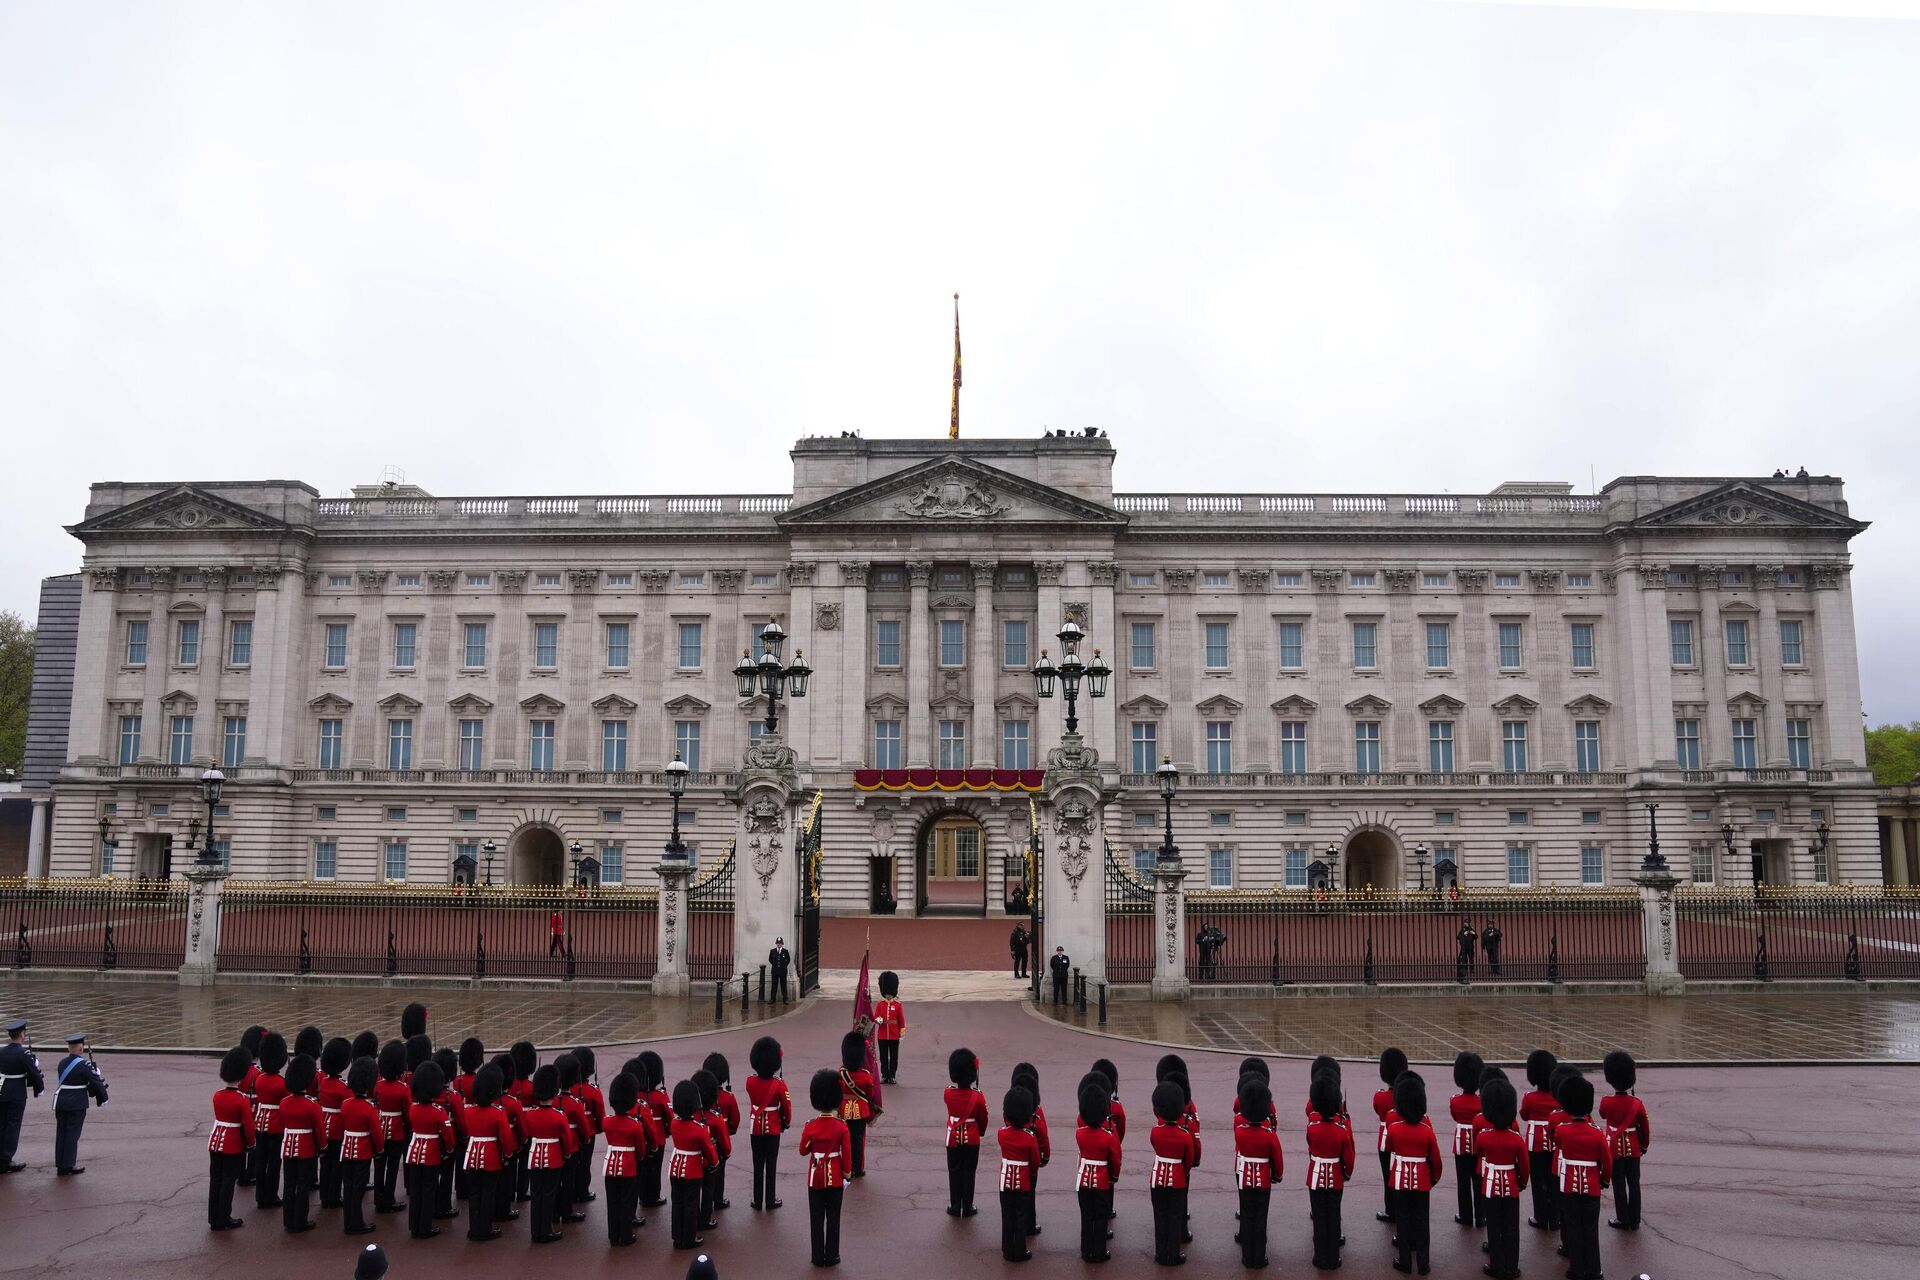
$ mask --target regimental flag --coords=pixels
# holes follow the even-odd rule
[[[962,375],[960,321],[958,310],[958,293],[954,295],[955,307],[955,322],[951,409],[949,439],[959,439],[959,405]]]
[[[865,1040],[865,1067],[873,1080],[871,1095],[875,1111],[882,1108],[879,1066],[875,1038],[876,1025],[873,1013],[873,1004],[869,982],[869,952],[864,952],[856,989],[853,1017],[853,1029],[861,1033]]]

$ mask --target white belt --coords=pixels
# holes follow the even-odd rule
[[[1456,1122],[1454,1128],[1457,1136],[1463,1132],[1471,1134],[1473,1127],[1470,1122]]]
[[[337,1115],[341,1113],[341,1108],[329,1108],[321,1107],[323,1115]]]
[[[1515,1171],[1515,1165],[1508,1164],[1485,1164],[1482,1172],[1493,1173],[1510,1173]]]
[[[552,1137],[535,1137],[530,1140],[531,1145],[556,1145],[562,1140]]]
[[[287,1129],[283,1130],[283,1135],[300,1135],[304,1134],[309,1135],[314,1131],[310,1128],[301,1128],[299,1129]]]
[[[88,1087],[87,1083],[83,1082],[78,1084],[63,1084],[58,1087],[63,1090],[70,1089],[84,1089]],[[273,1108],[268,1108],[277,1110],[277,1107]]]
[[[276,1111],[280,1108],[280,1104],[268,1104],[256,1103],[256,1108],[261,1110]],[[75,1086],[61,1086],[64,1087],[77,1087]],[[395,1115],[400,1113],[391,1113]]]
[[[1325,1165],[1329,1166],[1333,1165],[1337,1165],[1341,1163],[1341,1159],[1337,1157],[1326,1157],[1311,1155],[1309,1157],[1310,1165],[1316,1167]]]
[[[1156,1164],[1162,1164],[1179,1165],[1184,1163],[1184,1159],[1177,1157],[1170,1157],[1156,1154],[1155,1158]]]
[[[629,1154],[634,1152],[636,1148],[631,1146],[610,1146],[607,1148],[608,1154]]]
[[[1528,1133],[1530,1139],[1535,1129],[1543,1129],[1548,1126],[1548,1121],[1544,1120],[1526,1120],[1524,1123]]]
[[[1085,1169],[1090,1167],[1097,1168],[1107,1168],[1109,1161],[1102,1159],[1095,1159],[1081,1158],[1079,1161],[1079,1167]]]
[[[1339,1157],[1324,1157],[1309,1154],[1310,1165],[1307,1175],[1307,1184],[1310,1189],[1329,1189],[1316,1187],[1315,1183],[1322,1182],[1323,1178],[1319,1171],[1323,1167],[1337,1167],[1342,1163]]]
[[[1417,1164],[1424,1160],[1424,1156],[1414,1155],[1407,1155],[1395,1152],[1390,1154],[1392,1163],[1397,1164]]]
[[[467,1139],[470,1144],[487,1143],[497,1142],[497,1138],[493,1136],[471,1136]]]
[[[214,1120],[213,1125],[217,1128],[236,1128],[240,1127],[240,1122],[220,1120]]]
[[[1236,1172],[1243,1175],[1247,1166],[1256,1164],[1261,1165],[1267,1165],[1271,1163],[1270,1158],[1258,1157],[1250,1157],[1236,1154]]]
[[[345,1138],[371,1138],[371,1131],[345,1131],[342,1136]]]
[[[1014,1160],[1003,1157],[1001,1162],[1003,1169],[1011,1168],[1015,1167],[1024,1168],[1029,1166],[1030,1162],[1021,1160]]]
[[[1562,1159],[1561,1163],[1563,1168],[1569,1167],[1580,1168],[1598,1168],[1598,1162],[1594,1161],[1588,1161],[1570,1160]]]
[[[404,1113],[399,1111],[391,1111],[381,1110],[377,1114],[383,1118],[400,1118]],[[269,1108],[270,1109],[277,1109],[277,1107]]]
[[[0,1073],[0,1081],[25,1079],[24,1073]]]
[[[692,1150],[688,1150],[674,1147],[671,1154],[675,1157],[696,1158],[702,1155],[702,1151]],[[820,1153],[813,1153],[813,1158],[817,1159],[824,1158]]]

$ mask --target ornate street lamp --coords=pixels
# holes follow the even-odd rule
[[[202,795],[207,811],[206,828],[206,839],[196,861],[200,866],[218,866],[219,859],[215,846],[214,832],[215,828],[215,811],[221,795],[225,780],[224,774],[218,768],[210,767],[202,773],[200,780]]]
[[[791,664],[782,665],[779,654],[786,638],[784,631],[774,619],[761,630],[759,638],[764,653],[756,663],[750,649],[744,650],[741,661],[733,671],[737,684],[738,696],[744,701],[762,693],[769,699],[764,728],[766,735],[778,734],[778,699],[789,692],[793,698],[805,698],[812,669],[805,664],[802,653],[797,649]]]
[[[1424,891],[1426,887],[1425,880],[1425,872],[1430,854],[1428,846],[1423,843],[1417,843],[1414,847],[1413,852],[1414,860],[1419,872],[1419,889]]]
[[[1162,866],[1178,865],[1180,861],[1180,852],[1174,841],[1172,819],[1173,801],[1179,785],[1179,771],[1168,755],[1156,771],[1156,778],[1163,802],[1164,814],[1164,826],[1163,841],[1157,855],[1157,862]]]
[[[677,751],[674,759],[666,766],[664,771],[672,804],[672,819],[670,835],[664,851],[665,859],[684,862],[688,853],[680,837],[680,803],[685,791],[690,769]]]
[[[1066,701],[1065,731],[1069,734],[1077,733],[1077,703],[1083,679],[1090,697],[1104,698],[1111,669],[1104,662],[1098,649],[1094,650],[1091,662],[1084,662],[1077,651],[1086,633],[1077,623],[1069,620],[1063,623],[1057,637],[1063,649],[1063,658],[1056,669],[1045,648],[1032,671],[1039,698],[1052,698],[1056,678]]]
[[[583,854],[583,849],[579,841],[575,840],[570,843],[568,850],[571,861],[571,873],[570,877],[575,887],[579,888],[579,863]]]
[[[1660,849],[1657,830],[1657,803],[1649,802],[1644,805],[1648,813],[1649,829],[1647,851],[1642,862],[1642,873],[1646,875],[1669,875],[1669,867]]]
[[[485,885],[492,887],[491,870],[497,851],[497,845],[492,839],[488,839],[482,846],[485,862]]]
[[[1328,892],[1337,891],[1338,848],[1330,842],[1325,849],[1325,860],[1328,872]]]

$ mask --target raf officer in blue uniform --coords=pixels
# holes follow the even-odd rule
[[[108,1100],[107,1089],[86,1045],[84,1033],[76,1033],[67,1037],[68,1051],[56,1068],[56,1098],[54,1104],[56,1119],[56,1173],[60,1176],[77,1176],[85,1171],[77,1162],[80,1138],[90,1099],[96,1105],[105,1105]]]
[[[18,1018],[6,1025],[7,1041],[0,1049],[0,1175],[20,1171],[25,1166],[14,1161],[30,1086],[35,1097],[44,1091],[44,1081],[37,1060],[26,1037],[27,1020]]]

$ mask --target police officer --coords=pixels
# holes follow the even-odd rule
[[[1457,980],[1461,983],[1467,983],[1474,964],[1474,953],[1479,937],[1470,920],[1464,920],[1456,936],[1458,951],[1456,962]]]
[[[1071,963],[1063,945],[1057,947],[1049,962],[1053,1004],[1063,1004],[1069,1002],[1068,985]]]
[[[791,963],[791,955],[782,938],[776,938],[775,944],[769,953],[768,963],[771,971],[773,987],[773,998],[783,1003],[790,1002],[788,974]]]
[[[1013,964],[1015,977],[1023,979],[1028,977],[1028,956],[1031,938],[1023,923],[1016,923],[1009,937],[1009,943]]]
[[[23,1169],[25,1165],[14,1162],[30,1084],[35,1097],[43,1092],[44,1082],[38,1063],[26,1038],[27,1020],[18,1018],[7,1025],[7,1043],[0,1047],[0,1174],[12,1173]]]
[[[1483,930],[1480,939],[1491,974],[1495,978],[1501,976],[1501,968],[1500,951],[1503,935],[1496,923],[1490,919]]]
[[[107,1089],[87,1047],[85,1033],[75,1033],[67,1037],[68,1051],[56,1068],[56,1098],[54,1104],[56,1120],[56,1171],[59,1176],[77,1176],[86,1170],[77,1163],[80,1138],[90,1098],[99,1106],[108,1102]]]

